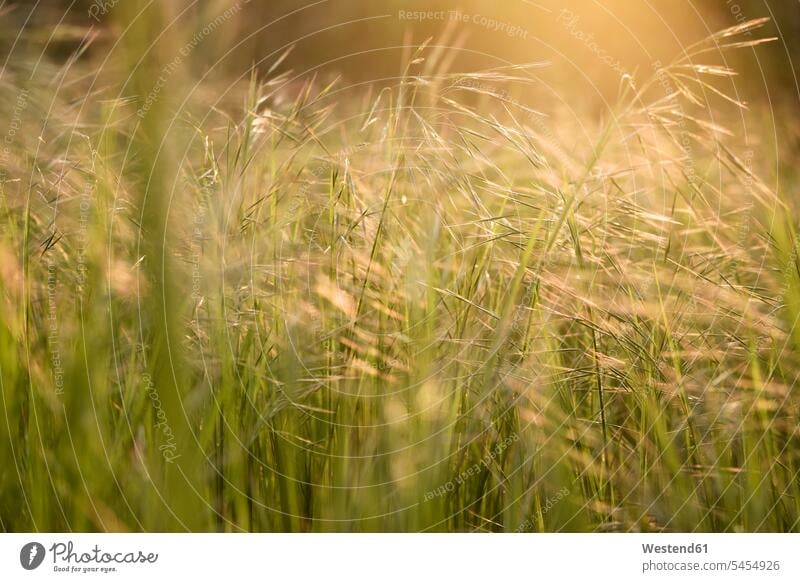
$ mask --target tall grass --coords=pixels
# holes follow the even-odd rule
[[[604,531],[798,531],[800,525],[796,376],[800,367],[800,272],[792,185],[768,185],[770,156],[723,127],[732,110],[746,107],[720,87],[735,73],[725,67],[696,65],[711,47],[751,48],[758,21],[721,32],[649,76],[623,78],[618,101],[603,120],[573,115],[542,96],[531,103],[537,64],[458,75],[447,71],[447,52],[426,45],[410,56],[404,74],[386,89],[352,88],[270,72],[236,85],[221,97],[207,80],[184,103],[179,76],[145,116],[136,115],[170,51],[136,52],[137,39],[153,26],[132,14],[125,66],[103,73],[122,79],[113,90],[71,68],[1,78],[3,120],[26,85],[25,129],[6,153],[0,203],[0,442],[0,523],[5,531]],[[91,91],[91,104],[73,97]]]

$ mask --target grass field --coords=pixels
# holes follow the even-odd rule
[[[86,73],[77,58],[62,64],[14,62],[0,79],[2,150],[0,203],[0,527],[5,531],[290,531],[295,532],[454,531],[800,531],[800,395],[800,265],[798,255],[796,175],[780,161],[769,111],[737,103],[733,71],[712,61],[700,66],[709,50],[760,51],[759,21],[718,33],[674,62],[623,78],[617,98],[601,116],[570,108],[533,82],[544,62],[459,75],[448,70],[448,52],[435,44],[408,53],[406,73],[383,89],[282,74],[277,54],[259,73],[219,91],[210,80],[185,78],[164,55],[136,50],[145,28],[127,33],[118,52],[126,56],[96,76]]]

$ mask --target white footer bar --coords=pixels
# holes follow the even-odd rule
[[[800,581],[800,535],[746,534],[724,535],[698,534],[536,534],[505,535],[465,534],[378,534],[374,535],[258,534],[5,534],[0,535],[0,580],[168,580],[167,576],[194,576],[202,580],[221,579],[296,580],[364,582],[420,582],[437,579],[462,581],[515,580],[589,580],[645,580]]]

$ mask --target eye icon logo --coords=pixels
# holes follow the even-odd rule
[[[45,557],[45,549],[42,544],[35,542],[24,544],[20,552],[20,562],[23,568],[27,570],[33,570],[41,565]]]

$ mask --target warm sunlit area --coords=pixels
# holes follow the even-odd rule
[[[0,532],[800,532],[800,284],[798,87],[793,66],[800,56],[800,8],[790,0],[670,1],[388,0],[0,1]]]

